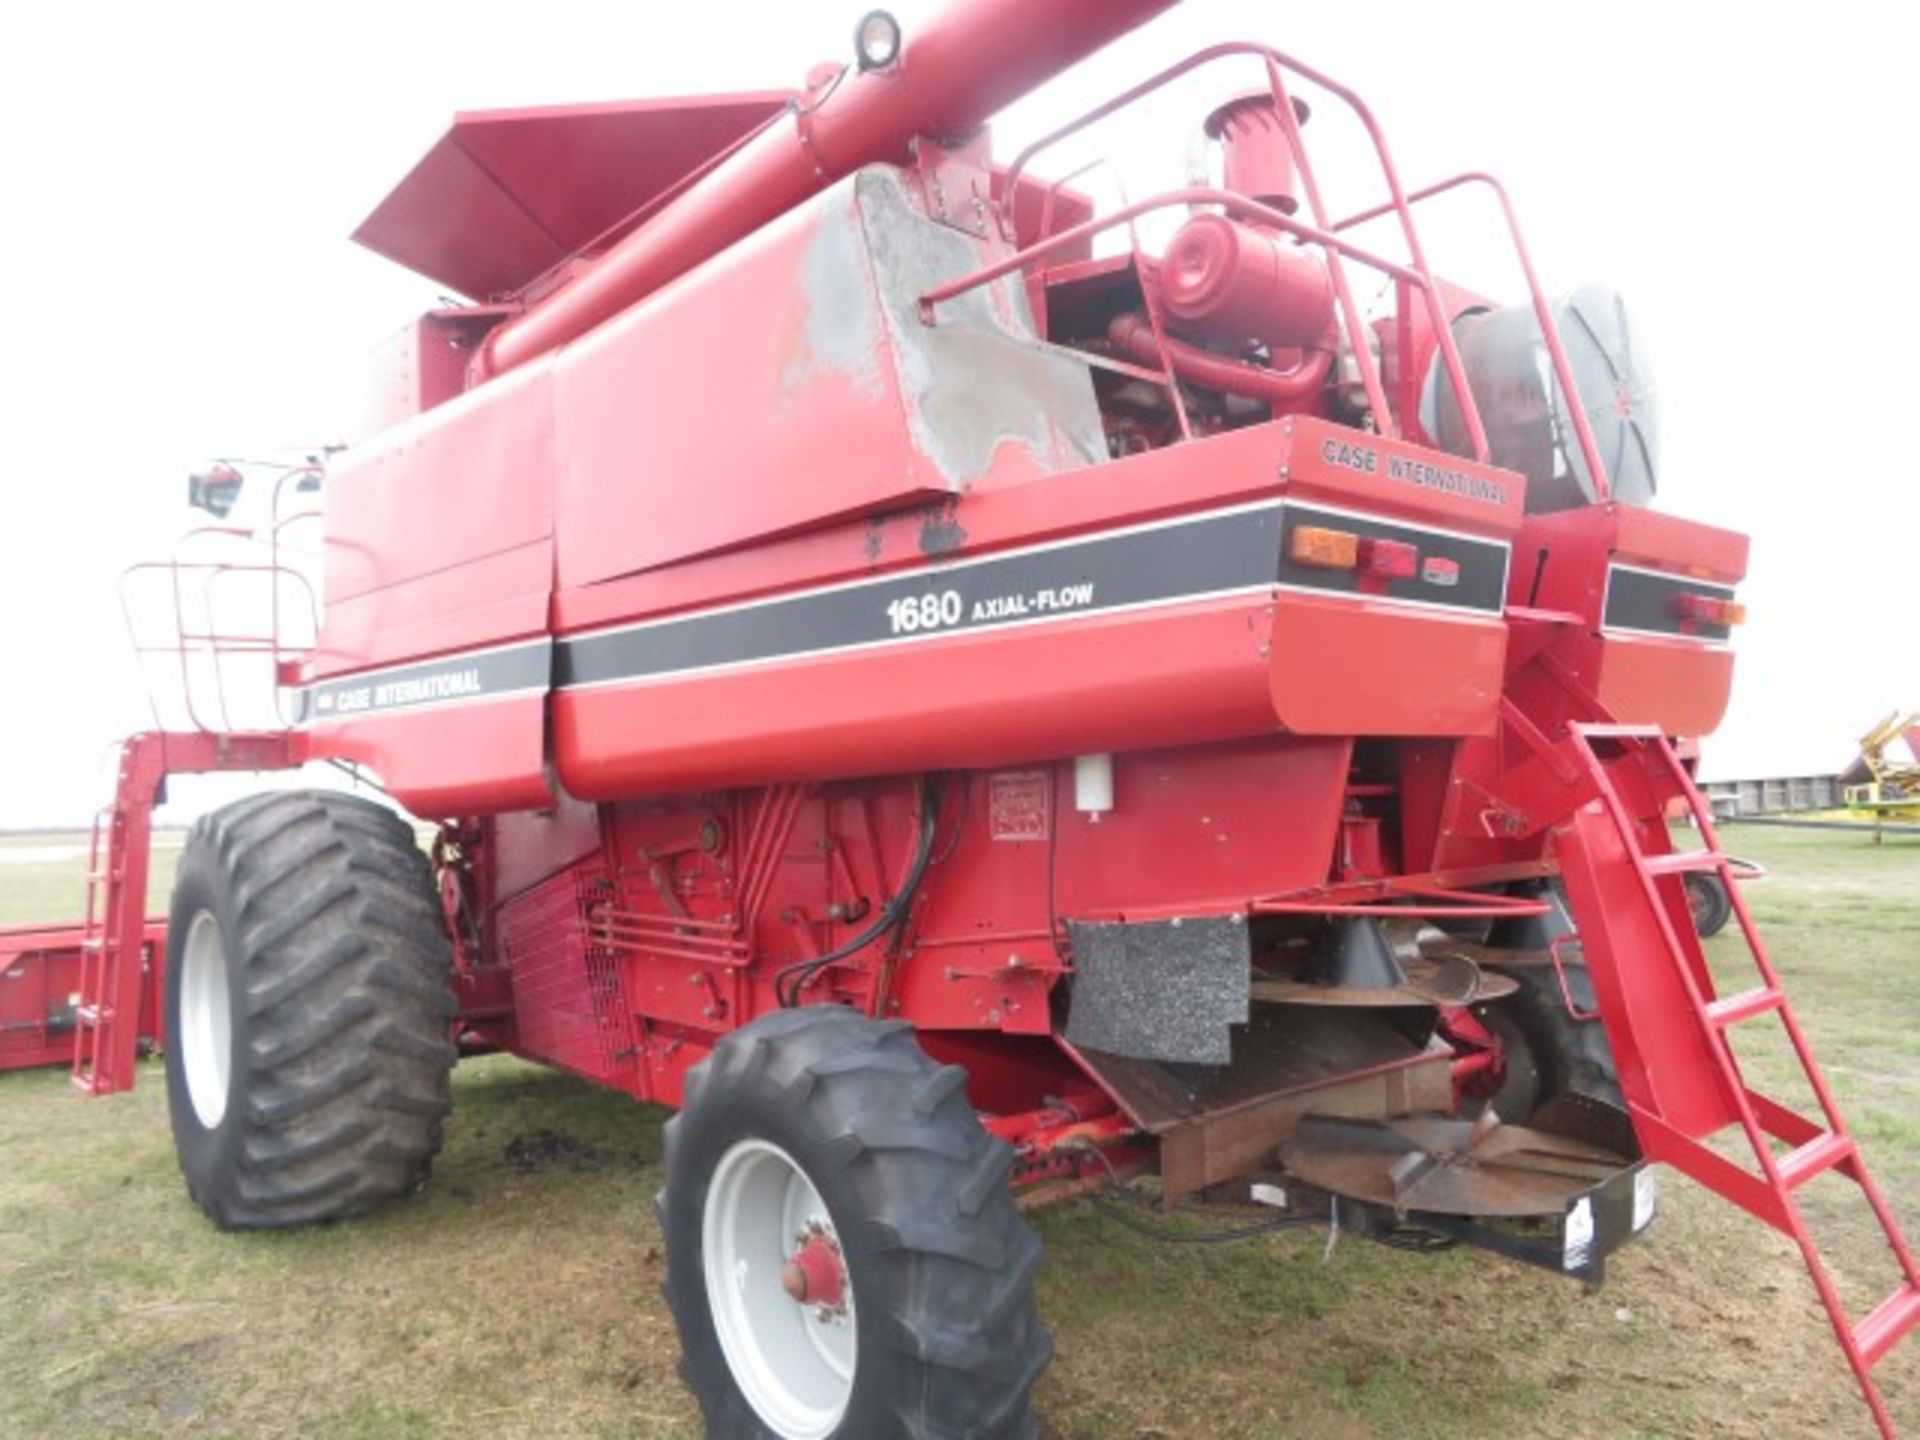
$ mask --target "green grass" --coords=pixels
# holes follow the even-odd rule
[[[51,1070],[0,1077],[0,1435],[678,1437],[698,1434],[697,1413],[675,1378],[676,1340],[658,1291],[662,1258],[650,1202],[659,1183],[660,1112],[503,1057],[462,1064],[446,1149],[422,1194],[366,1221],[306,1232],[238,1237],[215,1234],[187,1200],[173,1165],[159,1065],[148,1063],[132,1096],[85,1103]],[[1050,1251],[1039,1298],[1060,1350],[1038,1396],[1049,1426],[1067,1440],[1330,1440],[1512,1437],[1849,1436],[1868,1434],[1844,1367],[1790,1247],[1697,1188],[1670,1176],[1654,1231],[1617,1258],[1602,1294],[1470,1252],[1419,1258],[1343,1240],[1324,1264],[1325,1232],[1292,1233],[1232,1247],[1164,1247],[1078,1206],[1035,1218]],[[1834,1081],[1902,1218],[1920,1231],[1920,845],[1835,833],[1729,829],[1727,844],[1773,867],[1748,893]],[[1879,1254],[1846,1194],[1825,1195],[1809,1188],[1847,1284],[1862,1290]],[[78,894],[72,866],[22,882],[21,867],[0,866],[0,914],[30,920],[35,899]],[[585,1150],[584,1162],[525,1173],[506,1159],[514,1137],[560,1131]],[[1880,1370],[1904,1425],[1920,1432],[1920,1343],[1910,1343]],[[1756,1059],[1756,1073],[1777,1081],[1785,1069]]]
[[[84,912],[88,835],[69,833],[0,834],[0,926],[41,922],[60,923],[80,920]],[[149,877],[150,910],[164,909],[183,836],[164,831],[155,835]]]

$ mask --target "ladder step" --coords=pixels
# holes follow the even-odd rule
[[[1867,1366],[1874,1365],[1920,1322],[1920,1287],[1907,1285],[1878,1306],[1853,1329],[1853,1340]]]
[[[1795,1149],[1782,1158],[1777,1167],[1782,1184],[1789,1190],[1797,1188],[1818,1175],[1843,1163],[1857,1152],[1854,1143],[1848,1136],[1830,1132]]]
[[[105,938],[100,936],[83,938],[80,948],[84,951],[95,953],[103,951],[105,947]]]
[[[1726,858],[1721,852],[1710,850],[1686,850],[1645,857],[1645,867],[1649,874],[1660,875],[1712,872],[1717,870]]]
[[[1772,987],[1761,987],[1717,1000],[1707,1005],[1704,1010],[1706,1018],[1715,1026],[1724,1029],[1761,1015],[1782,1009],[1787,1001],[1784,993]]]

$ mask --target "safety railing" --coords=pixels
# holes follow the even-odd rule
[[[319,522],[319,511],[308,507],[281,514],[287,487],[320,475],[318,465],[295,466],[277,477],[265,536],[253,527],[219,524],[196,526],[180,536],[168,558],[134,563],[120,572],[119,597],[131,649],[143,668],[154,657],[165,659],[173,673],[180,708],[190,728],[212,734],[290,728],[292,721],[284,709],[281,682],[294,662],[310,654],[318,634],[319,600],[313,579],[288,560],[287,531]],[[253,660],[269,702],[240,712],[228,699],[229,666],[241,658]],[[149,682],[146,699],[156,730],[172,730],[157,688]],[[206,555],[211,546],[252,547],[255,556],[264,542],[266,558]],[[152,617],[156,608],[163,618],[156,627]]]
[[[1471,184],[1489,188],[1497,201],[1525,281],[1556,380],[1565,399],[1582,457],[1596,485],[1596,498],[1604,501],[1610,492],[1609,480],[1588,418],[1581,404],[1566,352],[1543,289],[1539,281],[1509,195],[1498,179],[1484,172],[1466,172],[1425,187],[1404,197],[1399,208],[1409,212],[1412,206]],[[1383,203],[1345,218],[1331,226],[1336,233],[1358,227],[1384,217],[1394,207]]]
[[[1004,234],[1012,235],[1012,203],[1022,174],[1036,155],[1199,68],[1230,57],[1253,57],[1262,63],[1275,111],[1287,141],[1311,224],[1227,190],[1200,186],[1168,191],[1056,233],[1051,232],[1055,184],[1047,193],[1039,239],[1013,254],[921,296],[921,317],[933,324],[936,306],[1014,271],[1024,271],[1053,254],[1152,211],[1175,206],[1215,205],[1319,247],[1326,257],[1337,308],[1378,431],[1393,437],[1403,433],[1390,405],[1346,269],[1348,260],[1403,283],[1421,297],[1474,457],[1484,463],[1490,456],[1485,430],[1411,206],[1463,184],[1478,182],[1491,186],[1500,202],[1557,379],[1567,399],[1578,441],[1601,501],[1610,493],[1605,469],[1575,388],[1565,350],[1506,193],[1491,177],[1472,172],[1410,194],[1403,189],[1380,124],[1358,93],[1320,71],[1270,47],[1251,42],[1224,42],[1196,52],[1033,141],[1011,161],[1001,191],[1000,218]],[[1380,205],[1336,221],[1328,213],[1286,81],[1288,73],[1343,102],[1358,120],[1373,147],[1389,195]],[[1408,259],[1403,264],[1343,240],[1341,232],[1389,215],[1396,216]],[[1170,381],[1174,368],[1151,302],[1147,312]]]

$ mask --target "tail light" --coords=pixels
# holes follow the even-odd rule
[[[1293,530],[1289,544],[1289,556],[1295,563],[1327,569],[1354,569],[1359,564],[1360,537],[1351,532],[1316,526],[1300,526]]]
[[[1358,546],[1358,567],[1363,574],[1383,579],[1413,579],[1418,572],[1419,553],[1416,546],[1406,542],[1374,537],[1361,539]]]
[[[1743,623],[1746,617],[1746,605],[1728,599],[1696,593],[1687,593],[1674,597],[1674,612],[1677,618],[1683,621],[1729,628]]]
[[[1379,537],[1363,537],[1353,532],[1318,526],[1301,526],[1292,531],[1289,547],[1290,558],[1296,563],[1320,568],[1354,570],[1364,577],[1382,580],[1413,579],[1421,573],[1418,547],[1408,542]]]

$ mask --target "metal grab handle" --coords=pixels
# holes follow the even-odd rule
[[[1570,945],[1579,946],[1577,935],[1560,935],[1550,942],[1549,953],[1555,972],[1564,1005],[1570,1017],[1580,1023],[1601,1020],[1600,1010],[1584,1011],[1577,1005],[1572,995],[1561,953],[1563,947]]]

